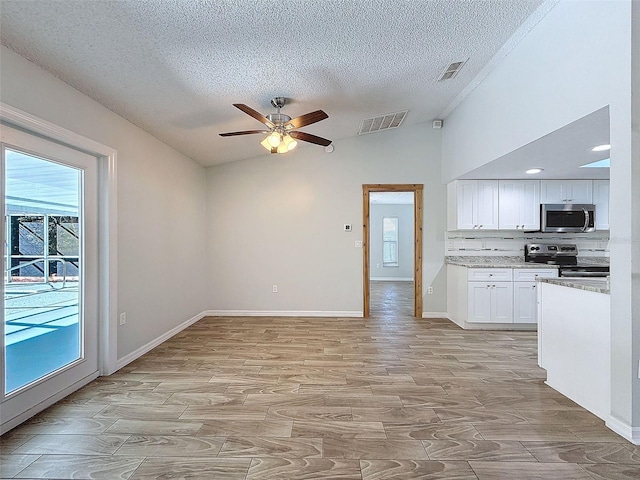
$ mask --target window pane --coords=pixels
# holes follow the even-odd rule
[[[398,267],[398,217],[383,217],[383,266],[388,267]]]

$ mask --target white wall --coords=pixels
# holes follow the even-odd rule
[[[404,205],[370,204],[370,279],[382,279],[393,278],[414,280],[414,253],[413,249],[414,241],[414,205]],[[398,217],[398,267],[384,267],[383,262],[383,249],[382,226],[384,217]]]
[[[311,312],[337,312],[357,314],[362,312],[363,249],[354,247],[354,240],[362,240],[362,185],[377,183],[423,183],[425,196],[423,271],[425,287],[431,284],[446,285],[443,266],[444,252],[443,238],[446,225],[446,187],[440,183],[440,133],[427,123],[335,142],[335,152],[328,154],[319,146],[305,145],[290,154],[262,156],[254,159],[210,167],[207,172],[208,186],[209,265],[210,285],[207,303],[220,310]],[[424,298],[424,310],[445,312],[446,304],[442,296],[429,295]],[[343,232],[343,223],[353,224],[353,232]],[[237,141],[256,141],[256,152],[261,148],[257,140],[245,138]],[[273,284],[278,284],[278,294],[271,293]]]
[[[640,357],[640,243],[635,239],[640,238],[640,176],[637,159],[638,141],[634,144],[635,163],[632,156],[631,128],[631,47],[632,3],[637,34],[638,2],[616,1],[592,1],[588,2],[560,1],[493,72],[447,117],[443,131],[443,179],[449,181],[590,113],[609,104],[611,123],[611,267],[612,415],[610,423],[630,437],[632,430],[640,442],[640,382],[637,369]],[[636,62],[639,51],[635,51],[633,57]],[[637,119],[634,128],[637,136]],[[636,35],[635,49],[639,43]]]
[[[203,259],[205,255],[205,169],[140,129],[3,46],[0,52],[0,101],[117,150],[118,232],[118,312],[127,311],[127,324],[118,329],[118,358],[122,358],[192,317],[205,310],[205,275]],[[115,73],[112,81],[119,81]]]

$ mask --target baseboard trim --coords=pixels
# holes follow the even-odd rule
[[[206,316],[206,312],[202,312],[189,319],[160,336],[118,360],[116,366],[116,371],[122,368],[156,347]]]
[[[209,310],[205,312],[205,316],[220,317],[336,317],[363,318],[363,311],[271,311],[249,310]]]
[[[606,421],[605,425],[613,431],[635,445],[640,445],[640,427],[633,427],[625,422],[611,415],[609,415]]]
[[[99,376],[99,372],[96,371],[76,382],[72,385],[51,396],[24,412],[8,420],[0,425],[0,435],[4,434],[55,403],[83,387],[95,379]]]
[[[423,312],[422,314],[422,318],[436,318],[449,319],[448,314],[447,312]]]

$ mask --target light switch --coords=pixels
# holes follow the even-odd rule
[[[350,224],[344,224],[344,226],[343,228],[345,232],[351,232],[352,230],[352,225]]]

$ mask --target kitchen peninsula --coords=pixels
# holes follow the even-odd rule
[[[542,278],[538,280],[538,365],[547,371],[547,384],[602,419],[607,420],[610,409],[610,310],[609,284],[608,279]]]

